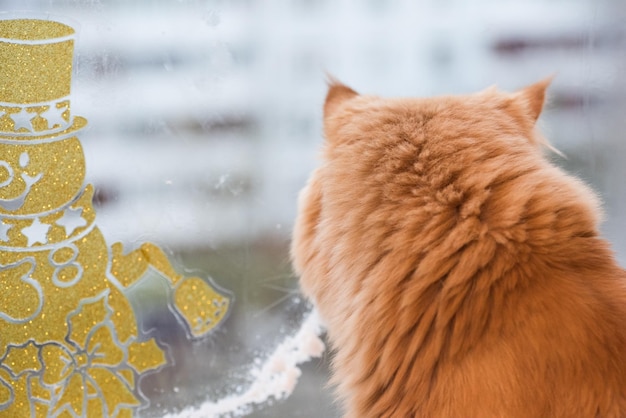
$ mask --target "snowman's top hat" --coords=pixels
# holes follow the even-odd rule
[[[72,117],[70,110],[70,90],[75,32],[72,27],[56,21],[37,19],[0,19],[0,140],[14,140],[27,141],[66,136],[84,127],[88,121],[81,117]]]

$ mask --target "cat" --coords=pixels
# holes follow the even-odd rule
[[[546,143],[536,127],[550,80],[544,80],[510,94],[493,87],[474,94],[428,98],[383,98],[360,94],[336,81],[330,81],[323,111],[324,141],[321,163],[301,192],[291,248],[292,262],[303,293],[313,302],[327,326],[328,338],[333,351],[332,378],[346,417],[626,417],[626,272],[616,262],[609,245],[598,233],[602,205],[589,187],[550,163],[544,152]]]

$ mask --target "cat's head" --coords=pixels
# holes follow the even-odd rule
[[[374,202],[398,208],[421,208],[434,213],[444,212],[454,208],[465,216],[470,212],[478,210],[494,187],[531,170],[552,166],[543,155],[543,144],[547,144],[536,128],[536,123],[542,111],[550,79],[546,79],[512,93],[504,92],[492,87],[474,94],[423,98],[385,98],[360,94],[339,82],[331,81],[324,105],[324,162],[316,174],[327,198],[325,204],[331,214],[334,207],[340,213],[354,213],[356,205],[372,204],[370,213],[381,210]]]
[[[388,99],[367,95],[361,95],[349,87],[334,79],[329,80],[329,87],[324,106],[324,129],[327,143],[331,144],[350,140],[362,129],[367,130],[379,123],[386,124],[397,122],[420,122],[415,128],[425,127],[426,122],[431,134],[437,133],[436,137],[441,140],[465,135],[474,138],[483,135],[492,138],[500,133],[523,136],[534,143],[543,141],[533,130],[543,108],[547,89],[552,79],[550,77],[512,93],[500,91],[494,86],[470,95],[442,96],[427,98],[395,98]]]
[[[543,154],[544,141],[535,126],[542,111],[550,78],[511,93],[501,91],[493,87],[474,94],[425,98],[384,98],[361,94],[336,81],[331,81],[324,106],[324,142],[322,164],[313,174],[301,197],[292,250],[296,271],[301,274],[301,283],[305,292],[318,300],[323,292],[339,292],[334,283],[349,277],[364,277],[369,266],[380,265],[379,260],[386,254],[394,254],[394,269],[406,271],[409,267],[400,268],[400,263],[416,264],[418,258],[428,253],[447,261],[444,253],[456,251],[464,245],[488,234],[494,241],[526,240],[538,230],[550,231],[549,239],[558,239],[559,233],[583,236],[593,234],[600,217],[599,204],[593,193],[582,183],[553,166]],[[451,240],[449,247],[440,243]]]

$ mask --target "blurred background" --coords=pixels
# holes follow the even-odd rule
[[[622,263],[626,264],[626,46],[626,3],[619,0],[245,0],[0,0],[0,12],[31,11],[71,19],[79,30],[72,91],[72,112],[87,118],[90,126],[81,135],[87,162],[87,181],[95,185],[98,222],[109,243],[120,241],[131,247],[150,240],[165,248],[181,271],[208,276],[235,295],[234,311],[222,328],[206,340],[189,342],[167,308],[165,284],[156,277],[144,281],[135,298],[146,328],[157,326],[161,341],[169,346],[174,365],[141,381],[141,389],[151,402],[141,416],[159,416],[242,390],[250,380],[249,370],[296,328],[309,308],[299,295],[289,264],[288,248],[298,192],[314,166],[322,139],[321,108],[326,90],[326,71],[360,92],[388,96],[419,96],[473,92],[494,84],[511,91],[556,74],[540,124],[548,139],[568,157],[554,156],[554,162],[592,185],[606,205],[605,231]],[[340,415],[326,387],[328,355],[307,364],[291,398],[254,408],[253,417],[332,417]]]

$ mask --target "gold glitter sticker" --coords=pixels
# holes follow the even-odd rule
[[[43,102],[63,97],[69,95],[71,76],[73,48],[74,41],[70,36],[75,32],[72,28],[57,22],[31,19],[0,20],[0,77],[2,81],[0,85],[0,101],[14,103],[32,103]]]
[[[109,247],[96,224],[96,214],[92,204],[93,186],[84,184],[86,165],[78,134],[87,121],[70,113],[70,87],[74,40],[74,29],[60,22],[32,19],[0,20],[0,330],[0,417],[48,417],[81,416],[130,417],[147,402],[137,384],[145,374],[157,372],[168,362],[164,347],[156,340],[141,333],[127,292],[152,269],[169,281],[173,311],[190,337],[203,337],[225,320],[231,304],[231,297],[208,280],[177,274],[163,251],[154,244],[146,243],[128,252],[118,242]]]

